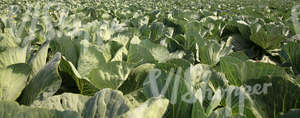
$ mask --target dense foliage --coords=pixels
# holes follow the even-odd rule
[[[300,10],[300,3],[291,0],[130,0],[32,0],[12,0],[0,2],[0,116],[4,118],[61,118],[196,118],[223,118],[227,117],[236,118],[296,118],[300,116],[300,33]]]

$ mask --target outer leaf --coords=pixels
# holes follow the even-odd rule
[[[119,49],[114,56],[111,61],[120,61],[127,60],[128,50],[124,47],[123,47]]]
[[[51,96],[60,88],[62,81],[59,75],[58,71],[58,67],[61,60],[61,54],[59,53],[57,53],[51,61],[46,65],[37,73],[26,87],[23,92],[23,93],[20,98],[20,103],[27,105],[30,105],[34,100],[43,99],[47,98],[47,97]]]
[[[22,48],[21,47],[11,48],[7,48],[3,51],[0,50],[0,68],[4,68],[10,65],[20,63],[25,63],[26,59],[26,56],[27,46]]]
[[[189,83],[187,85],[191,86],[190,91],[192,94],[191,96],[195,98],[193,105],[192,114],[192,118],[196,118],[201,117],[206,118],[211,115],[214,110],[215,109],[219,106],[222,98],[220,88],[223,88],[227,86],[227,82],[225,80],[223,76],[219,75],[219,73],[215,72],[210,69],[208,65],[204,65],[198,64],[190,67],[188,71],[186,71],[186,74],[187,78],[191,78],[185,82]],[[213,94],[215,95],[211,98],[212,93]]]
[[[265,26],[263,26],[259,24],[256,24],[252,29],[251,33],[250,40],[264,49],[271,50],[271,49],[275,49],[279,48],[280,44],[285,38],[281,31],[282,29],[281,27],[274,25],[269,25],[265,24]]]
[[[158,44],[155,44],[153,43],[149,40],[145,40],[141,41],[140,45],[148,50],[154,58],[154,59],[158,61],[159,63],[168,61],[168,60],[177,58],[181,58],[183,57],[183,53],[180,52],[170,53],[169,52],[166,48]]]
[[[4,118],[81,118],[79,114],[75,112],[69,111],[64,111],[52,110],[37,108],[32,108],[23,106],[19,106],[18,103],[14,102],[4,101],[0,101],[0,116]]]
[[[160,98],[151,98],[144,103],[136,106],[129,105],[128,97],[125,96],[119,91],[108,89],[104,89],[96,93],[94,97],[85,96],[77,94],[67,93],[47,98],[48,99],[35,101],[31,106],[32,107],[44,108],[55,109],[62,111],[75,111],[82,114],[81,115],[85,118],[135,118],[144,117],[148,118],[155,116],[155,118],[161,118],[166,110],[168,105],[168,100]]]
[[[143,64],[131,70],[130,74],[128,78],[122,85],[119,89],[120,90],[125,94],[132,92],[143,87],[143,83],[146,78],[151,70],[156,66],[154,64],[150,64],[146,63],[148,64]]]
[[[157,70],[152,70],[149,74],[147,78],[144,82],[144,92],[145,94],[148,98],[153,97],[164,96],[170,101],[170,105],[168,111],[166,115],[168,117],[178,118],[185,117],[190,117],[191,115],[192,104],[187,102],[183,100],[183,96],[187,93],[190,86],[186,86],[185,82],[185,78],[183,77],[184,73],[184,70],[180,67],[174,66],[176,67],[169,70],[163,70],[165,69]]]
[[[285,74],[285,71],[281,68],[271,64],[266,63],[250,62],[249,61],[243,62],[243,61],[239,59],[234,57],[226,56],[227,57],[223,57],[220,62],[221,71],[224,72],[230,84],[239,85],[240,85],[251,79],[258,79],[269,75],[278,76]]]
[[[248,42],[248,43],[250,42],[246,40],[249,39],[251,34],[250,28],[248,24],[247,23],[243,21],[238,21],[235,20],[231,21],[227,24],[225,26],[221,33],[223,33],[220,35],[224,36],[229,35],[239,35],[240,33],[240,36],[237,36],[241,38],[241,40],[239,39],[235,40],[238,42],[244,43]]]
[[[143,88],[139,89],[138,89],[132,92],[125,95],[124,97],[125,97],[128,104],[128,106],[132,107],[130,108],[135,108],[142,104],[144,102],[148,100],[148,98],[144,95],[143,90]]]
[[[232,35],[228,37],[226,44],[226,45],[231,46],[233,46],[233,50],[235,51],[239,51],[243,50],[248,49],[252,46],[253,42],[252,44],[251,41],[246,39],[241,36],[243,35],[237,34],[232,34]]]
[[[102,63],[97,69],[95,69],[90,73],[89,78],[89,79],[93,85],[99,89],[107,88],[111,88],[116,89],[120,87],[122,83],[126,80],[129,75],[130,71],[130,69],[126,63],[120,62],[111,62],[106,64]]]
[[[82,40],[81,43],[80,54],[78,62],[78,71],[82,77],[88,77],[89,73],[93,70],[97,68],[98,68],[100,63],[106,63],[106,60],[104,56],[96,46],[92,46],[87,40]]]
[[[73,82],[74,80],[77,86],[80,91],[81,94],[86,95],[94,95],[94,93],[95,93],[100,89],[96,88],[93,84],[91,84],[90,80],[84,77],[81,77],[81,76],[74,66],[70,61],[66,60],[65,56],[64,58],[63,56],[59,67],[60,71],[64,73],[65,74],[69,75],[69,76],[73,79],[69,81]],[[69,78],[63,78],[66,79],[71,79]]]
[[[276,117],[277,113],[285,113],[291,109],[300,108],[299,97],[300,99],[300,84],[298,83],[287,75],[279,77],[277,76],[273,76],[263,77],[257,80],[253,80],[246,83],[249,85],[254,85],[259,83],[260,85],[264,85],[264,88],[262,88],[263,91],[262,95],[256,96],[261,100],[267,105],[267,109],[264,111],[268,111],[267,112],[270,117]]]
[[[209,105],[206,110],[207,114],[211,114],[216,107],[217,109],[218,104],[219,106],[222,98],[221,94],[221,90],[219,89],[217,89],[212,99],[210,104]]]
[[[220,118],[226,116],[225,112],[217,113],[221,111],[215,110],[224,107],[228,110],[227,112],[229,117],[237,118],[241,116],[254,117],[261,117],[261,116],[252,100],[247,93],[233,86],[229,87],[224,79],[224,77],[220,76],[218,72],[213,71],[206,65],[202,65],[198,64],[198,65],[193,66],[185,73],[189,73],[188,79],[190,78],[189,82],[186,84],[192,87],[190,90],[192,97],[194,97],[195,101],[193,105],[192,114],[193,118],[201,117],[206,118]],[[239,113],[239,101],[238,101],[240,96],[242,96],[245,102],[243,108],[244,112]],[[226,97],[231,96],[227,101]],[[238,91],[236,92],[232,92],[233,90]],[[219,117],[218,114],[222,114]],[[210,95],[214,94],[214,96]],[[234,94],[238,93],[240,94]]]
[[[202,104],[201,103],[197,101],[197,102],[193,104],[192,114],[192,118],[207,118],[208,117],[206,113],[205,114],[205,109],[204,109]]]
[[[82,112],[86,102],[91,98],[88,96],[84,96],[79,94],[65,93],[64,94],[50,97],[44,100],[38,100],[33,102],[35,103],[31,104],[31,107],[45,108],[58,110],[61,111],[73,111],[81,113]]]
[[[28,65],[24,64],[15,64],[17,65],[12,65],[8,67],[5,69],[0,69],[0,99],[3,100],[9,100],[13,101],[17,99],[21,94],[23,89],[25,88],[27,81],[27,79],[31,71],[30,67]]]
[[[102,51],[106,60],[111,60],[117,52],[119,50],[122,48],[122,45],[115,41],[111,41],[107,43],[102,45],[101,47],[101,51]]]
[[[51,49],[52,49],[54,53],[59,52],[69,60],[76,66],[77,66],[79,56],[78,49],[75,45],[74,41],[73,41],[67,37],[61,37],[63,38],[59,38],[52,40],[51,41]]]
[[[31,76],[29,80],[28,79],[28,83],[32,78],[34,76],[46,65],[47,55],[48,55],[49,41],[46,41],[41,47],[37,53],[29,60],[29,65],[31,66],[32,70]]]
[[[131,44],[129,50],[128,54],[128,58],[127,62],[130,63],[134,64],[135,65],[139,65],[147,63],[154,63],[156,62],[154,58],[150,52],[145,48],[139,45],[135,44]]]
[[[200,43],[196,44],[196,57],[197,61],[201,62],[201,63],[210,65],[214,65],[218,63],[221,57],[228,55],[231,51],[231,49],[227,47],[226,47],[225,43],[222,43],[221,45],[216,42],[212,41],[201,41]]]
[[[4,49],[9,47],[13,48],[11,47],[18,47],[19,43],[15,40],[14,39],[14,38],[8,35],[0,34],[0,49]]]
[[[160,63],[165,62],[171,59],[181,58],[183,57],[183,53],[181,52],[169,53],[169,51],[164,47],[158,44],[155,44],[148,40],[143,40],[141,41],[136,42],[138,43],[132,44],[131,43],[130,48],[128,54],[128,62],[131,63],[138,65],[140,65],[146,63],[156,63],[156,62]]]
[[[157,98],[151,98],[144,103],[138,106],[137,108],[133,109],[132,109],[120,117],[123,118],[162,118],[164,114],[167,109],[168,105],[168,101],[167,99]]]
[[[127,106],[122,93],[121,92],[109,89],[104,89],[97,93],[96,94],[96,95],[90,99],[89,99],[84,108],[82,115],[85,118],[116,118],[129,111],[129,107]]]
[[[290,42],[288,44],[283,47],[283,51],[287,56],[288,63],[289,61],[292,65],[292,66],[296,73],[300,73],[300,50],[299,52],[300,48],[300,43],[296,43]]]
[[[236,51],[238,52],[234,52],[228,55],[228,56],[235,57],[243,61],[246,61],[250,58],[246,55],[247,54],[241,51]]]

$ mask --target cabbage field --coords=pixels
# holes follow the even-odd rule
[[[300,118],[300,3],[296,0],[5,0],[0,2],[0,118]]]

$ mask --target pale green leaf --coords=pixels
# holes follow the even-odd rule
[[[30,105],[34,100],[43,99],[44,99],[55,94],[58,89],[60,88],[62,81],[58,72],[58,67],[60,63],[61,59],[61,54],[59,53],[57,53],[51,61],[47,64],[34,76],[30,82],[25,88],[20,98],[20,103],[27,105]]]
[[[31,71],[30,67],[26,64],[17,64],[15,65],[11,65],[4,69],[0,69],[0,99],[3,100],[9,100],[13,101],[17,99],[21,94],[26,85],[27,81],[27,77],[28,78]]]

